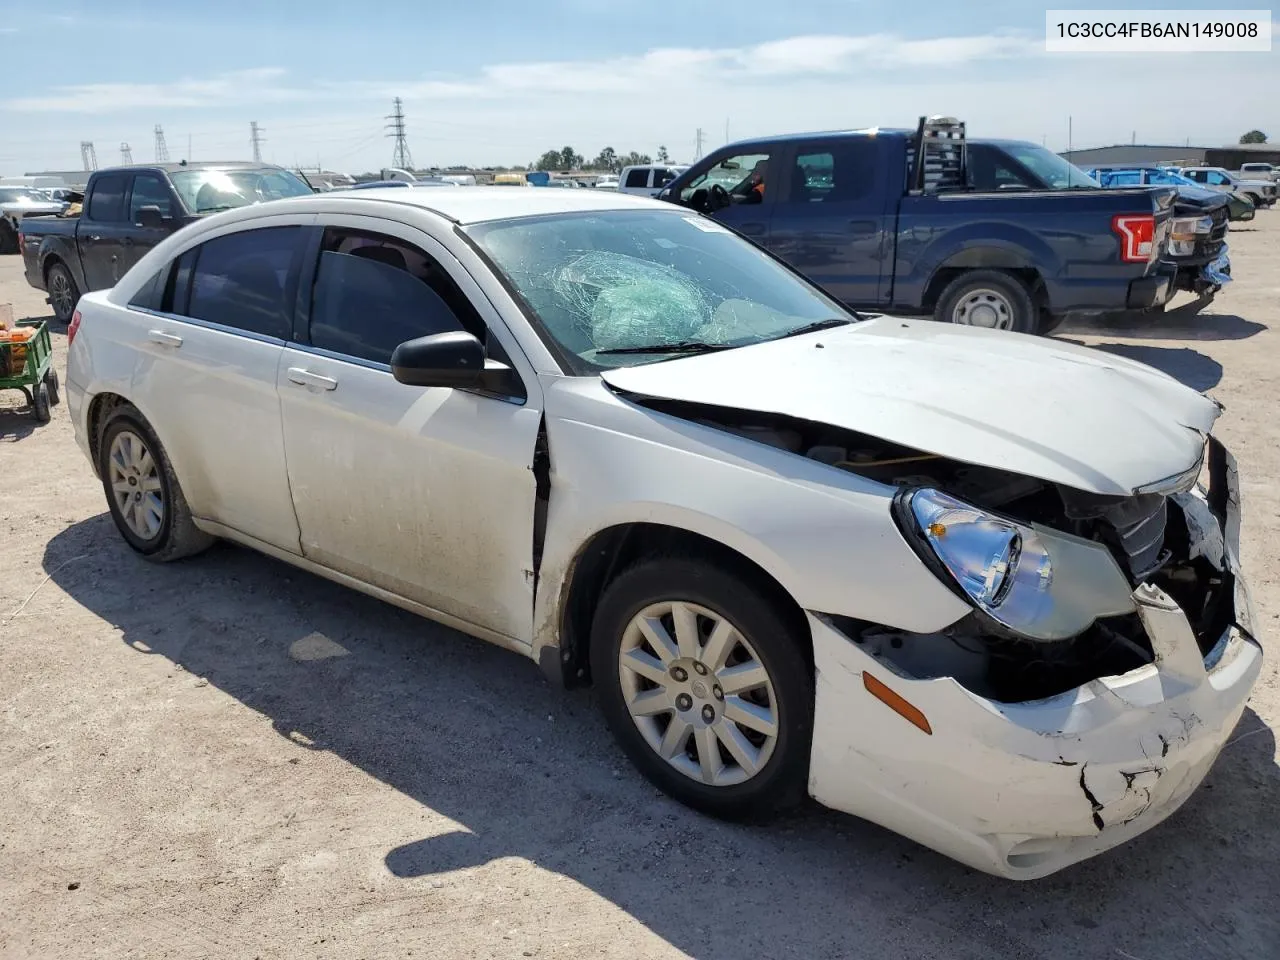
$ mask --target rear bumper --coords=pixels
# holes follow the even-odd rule
[[[1124,306],[1128,309],[1147,309],[1164,305],[1172,294],[1177,268],[1133,280],[1129,285]]]
[[[1186,615],[1167,594],[1149,584],[1138,587],[1133,597],[1155,653],[1155,662],[1120,676],[1102,677],[1055,697],[1023,703],[998,703],[973,694],[949,677],[919,680],[895,674],[823,619],[810,615],[818,685],[809,792],[825,805],[869,819],[981,871],[1013,879],[1037,879],[1125,842],[1173,815],[1201,783],[1239,720],[1262,664],[1251,601],[1238,567],[1239,492],[1234,463],[1224,450],[1228,491],[1220,525],[1223,564],[1235,573],[1234,616],[1208,655],[1202,654]],[[926,732],[893,713],[865,690],[863,673],[874,676],[923,712],[932,731]]]

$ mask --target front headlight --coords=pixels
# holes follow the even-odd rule
[[[915,537],[938,560],[959,589],[976,608],[1002,626],[1029,639],[1049,641],[1069,638],[1087,629],[1096,619],[1133,611],[1132,589],[1109,551],[1093,541],[999,517],[935,489],[923,488],[906,493],[904,500]]]
[[[1172,221],[1170,235],[1173,240],[1195,240],[1197,236],[1209,234],[1213,228],[1213,221],[1210,216],[1192,218],[1177,218]]]

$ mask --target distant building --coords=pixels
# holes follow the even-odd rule
[[[1206,156],[1205,165],[1223,167],[1230,170],[1236,170],[1244,163],[1254,162],[1280,165],[1280,144],[1262,143],[1264,144],[1239,144],[1208,150]]]
[[[1213,149],[1201,146],[1130,144],[1100,147],[1062,152],[1060,155],[1078,167],[1086,168],[1095,166],[1124,164],[1143,165],[1166,163],[1177,163],[1185,165],[1209,165],[1205,155]]]
[[[92,171],[76,170],[72,171],[28,171],[24,176],[31,177],[40,177],[57,178],[66,183],[68,187],[77,190],[82,190],[85,186]]]

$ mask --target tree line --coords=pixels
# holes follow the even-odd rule
[[[611,146],[604,147],[595,158],[589,161],[570,146],[566,146],[559,150],[548,150],[529,167],[541,171],[595,170],[616,173],[625,167],[649,164],[655,161],[650,155],[634,151],[624,154],[619,153]],[[671,162],[666,146],[659,146],[656,156],[657,163]]]

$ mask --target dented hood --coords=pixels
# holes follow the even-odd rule
[[[1149,366],[1095,350],[1036,337],[931,322],[878,317],[850,326],[735,349],[608,371],[601,376],[614,389],[632,394],[786,416],[833,425],[959,461],[998,468],[1100,494],[1122,495],[1188,471],[1202,455],[1204,437],[1221,411],[1215,402]]]

